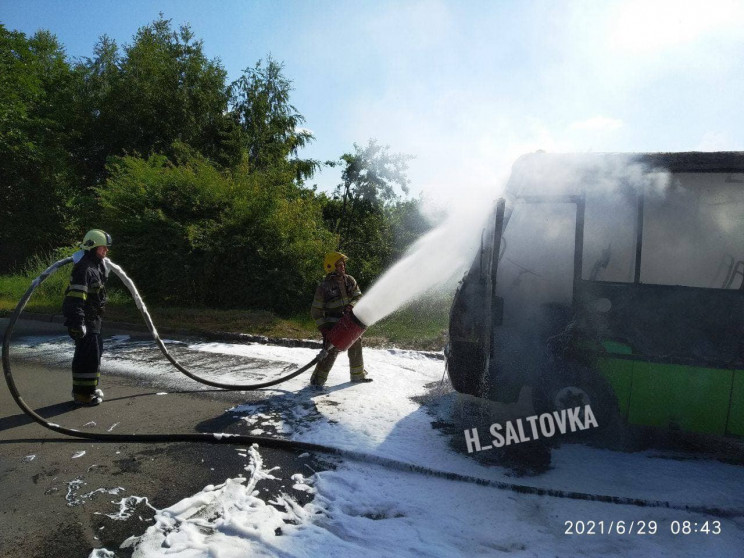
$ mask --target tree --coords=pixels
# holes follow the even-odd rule
[[[369,283],[380,274],[407,245],[418,237],[418,230],[427,226],[418,213],[418,202],[414,200],[404,200],[402,196],[408,194],[409,180],[406,173],[411,155],[391,153],[389,147],[380,145],[374,140],[369,140],[368,145],[363,148],[354,143],[355,153],[345,153],[337,164],[343,164],[342,183],[338,185],[332,198],[325,198],[324,217],[329,228],[337,235],[338,249],[352,255],[355,261],[355,276],[362,284]],[[415,213],[421,220],[413,226]]]
[[[186,144],[220,166],[228,168],[238,165],[241,158],[240,129],[228,114],[228,89],[225,83],[226,72],[218,60],[208,60],[204,54],[202,41],[195,41],[190,26],[182,26],[176,31],[171,28],[171,21],[161,17],[156,21],[138,30],[131,45],[125,46],[121,57],[115,43],[105,36],[100,39],[92,59],[87,59],[77,66],[83,85],[79,93],[79,113],[85,133],[78,151],[90,168],[91,184],[100,184],[105,178],[105,166],[108,157],[129,154],[138,154],[145,157],[153,153],[161,153],[175,158],[174,145]]]
[[[432,228],[432,221],[422,215],[420,209],[421,199],[398,200],[395,204],[390,205],[385,208],[385,220],[389,233],[388,244],[389,248],[388,259],[384,263],[386,267],[400,258],[415,241]]]
[[[276,62],[270,55],[265,65],[260,59],[254,67],[245,69],[243,75],[230,86],[232,114],[241,127],[243,134],[243,145],[247,153],[250,172],[283,171],[289,174],[299,184],[312,177],[319,166],[319,162],[309,159],[299,159],[298,151],[314,139],[312,133],[301,126],[306,120],[288,100],[292,89],[291,82],[283,76],[283,64]]]
[[[339,237],[339,249],[343,249],[351,243],[359,242],[353,238],[353,230],[357,228],[354,222],[363,222],[372,214],[381,212],[384,206],[399,199],[395,186],[399,187],[403,194],[408,194],[409,180],[406,173],[411,155],[399,154],[391,154],[388,146],[380,146],[375,139],[370,139],[367,146],[363,148],[354,143],[355,154],[345,153],[340,159],[345,166],[342,172],[342,183],[337,186],[334,197],[341,200],[340,212],[334,226],[334,231]]]
[[[6,272],[19,265],[35,252],[50,249],[61,242],[66,242],[70,225],[69,214],[66,204],[73,176],[65,136],[71,104],[71,86],[73,77],[63,49],[54,36],[47,31],[39,31],[29,39],[22,33],[8,30],[0,23],[0,248],[0,272]]]
[[[82,188],[86,190],[103,179],[106,160],[115,143],[114,136],[120,116],[116,111],[108,107],[113,91],[118,88],[120,58],[117,43],[104,34],[94,48],[94,57],[78,63],[74,69],[77,76],[74,100],[75,114],[75,122],[71,130],[70,144]]]

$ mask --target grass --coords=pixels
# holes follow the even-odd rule
[[[41,274],[50,264],[71,254],[71,250],[59,250],[42,257],[36,255],[31,258],[22,272],[14,275],[0,276],[0,313],[6,314],[12,311],[30,286],[33,279]],[[58,312],[69,280],[69,267],[59,270],[50,276],[35,292],[26,307],[30,311],[50,313]]]
[[[445,344],[449,319],[449,312],[452,300],[452,294],[437,294],[423,297],[369,327],[365,335],[368,344],[382,346],[391,345],[403,348],[410,348],[422,350],[442,350]]]
[[[237,332],[275,337],[302,339],[320,339],[319,335],[309,315],[309,299],[307,313],[283,318],[265,310],[166,307],[150,306],[142,293],[151,316],[158,330],[168,329],[197,334],[207,332]],[[365,334],[365,345],[381,347],[386,346],[423,350],[441,350],[445,343],[451,294],[428,295],[372,325]],[[0,316],[7,316],[12,312],[34,279],[51,263],[69,254],[56,252],[45,258],[34,258],[20,274],[0,276]],[[69,280],[69,268],[63,268],[51,276],[36,290],[26,306],[25,311],[46,314],[60,314],[64,292]],[[128,323],[143,324],[140,314],[126,289],[114,287],[108,290],[109,299],[104,320]]]

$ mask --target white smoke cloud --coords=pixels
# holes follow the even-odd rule
[[[338,106],[349,144],[375,138],[395,152],[414,154],[409,173],[413,193],[423,192],[425,200],[456,215],[467,215],[469,205],[491,208],[511,173],[512,162],[520,155],[538,150],[553,152],[615,152],[686,151],[701,148],[721,150],[744,148],[744,124],[738,110],[744,78],[739,69],[744,60],[740,47],[744,34],[744,27],[736,24],[744,10],[734,2],[635,2],[607,3],[582,0],[555,4],[531,3],[462,3],[423,0],[415,3],[377,3],[374,15],[360,15],[351,38],[348,25],[342,34],[365,52],[361,62],[368,75],[357,72],[351,77],[366,84],[356,96],[344,98]],[[390,271],[393,291],[419,280],[417,291],[429,281],[444,281],[445,261],[455,262],[474,247],[460,248],[467,237],[477,244],[482,219],[449,220],[447,226],[461,234],[456,240],[437,230],[418,246],[422,254],[409,256]],[[419,294],[401,294],[401,305]],[[664,179],[650,180],[664,192]],[[343,83],[343,76],[333,75],[332,83]],[[364,298],[374,299],[372,290]]]

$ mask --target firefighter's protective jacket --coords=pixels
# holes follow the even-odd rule
[[[327,275],[317,287],[311,309],[311,315],[318,328],[322,329],[327,326],[332,326],[342,317],[344,310],[347,306],[354,306],[362,294],[355,279],[349,275],[342,276],[335,271]]]
[[[88,250],[84,255],[73,267],[69,285],[66,290],[62,308],[63,315],[66,319],[64,325],[69,328],[80,329],[83,324],[87,329],[90,333],[100,333],[101,317],[107,298],[105,288],[107,276],[103,261],[94,254],[93,250]]]

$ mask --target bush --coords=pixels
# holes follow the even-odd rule
[[[114,241],[111,257],[125,268],[148,299],[169,304],[207,306],[222,308],[266,308],[284,314],[308,307],[316,284],[321,275],[320,266],[324,252],[333,246],[333,237],[323,226],[320,206],[317,200],[292,184],[272,179],[271,174],[220,171],[204,159],[194,155],[178,167],[161,156],[152,156],[146,160],[130,156],[118,159],[109,167],[111,177],[99,191],[104,228],[112,233]]]

